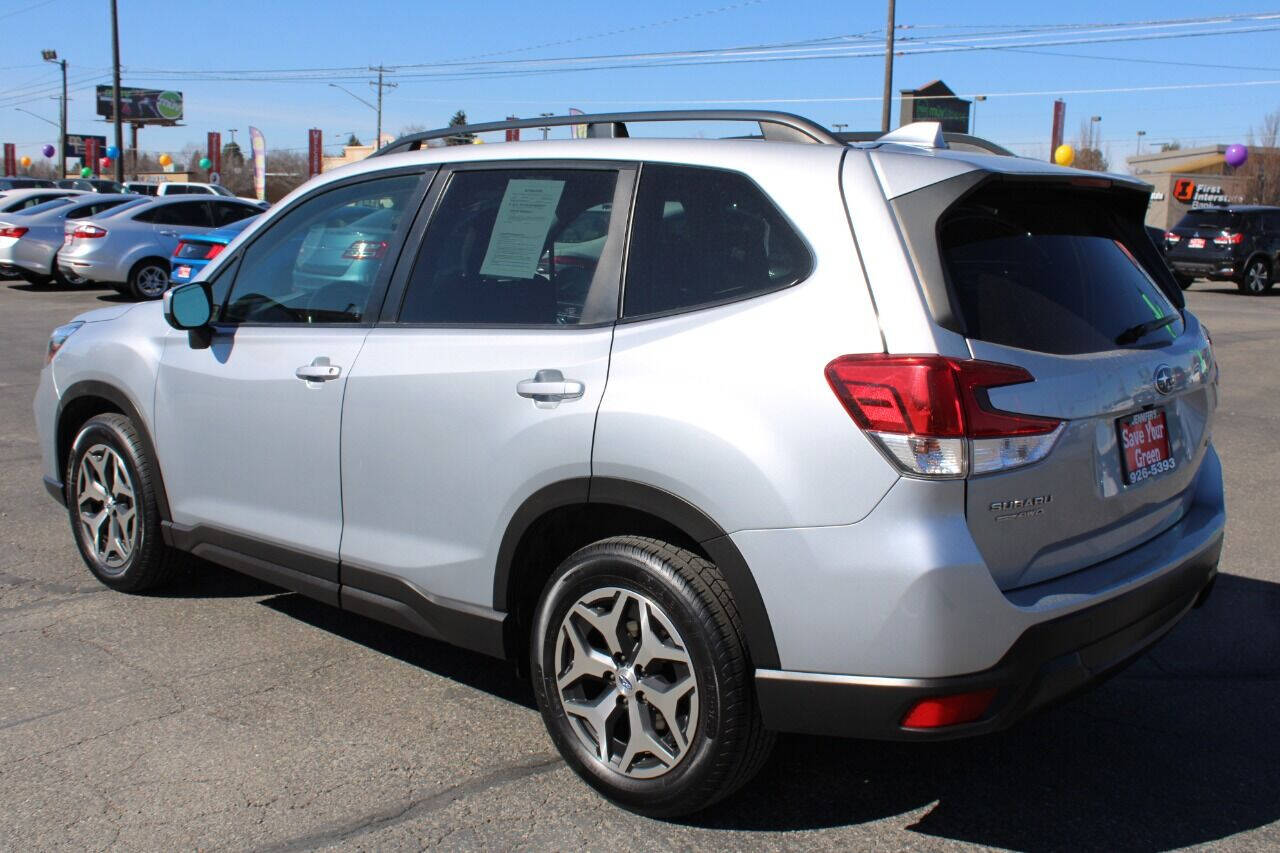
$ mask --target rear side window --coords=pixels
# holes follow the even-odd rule
[[[1184,326],[1178,312],[1124,243],[1128,232],[1103,200],[1048,187],[994,187],[978,191],[944,214],[938,229],[942,256],[957,308],[968,337],[996,344],[1056,354],[1079,354],[1112,350],[1124,343],[1149,345],[1168,342],[1181,333]],[[1133,338],[1133,329],[1173,314],[1173,323]]]
[[[642,169],[635,208],[625,284],[624,316],[631,317],[673,312],[745,298],[796,284],[810,273],[812,261],[804,242],[772,203],[754,183],[741,174],[714,169],[663,165],[645,165]]]
[[[263,212],[259,209],[246,204],[222,202],[212,202],[215,227],[227,225],[258,214]]]
[[[1235,229],[1241,227],[1241,215],[1224,210],[1210,209],[1191,210],[1184,215],[1175,227],[1182,228]]]
[[[616,319],[616,277],[602,260],[608,237],[617,172],[602,170],[538,169],[499,170],[462,170],[453,174],[429,226],[409,282],[400,314],[400,322],[420,324],[503,325],[574,325]]]
[[[157,224],[193,227],[211,227],[211,222],[207,204],[203,202],[193,201],[160,205],[137,215],[134,220],[144,222],[149,222]]]

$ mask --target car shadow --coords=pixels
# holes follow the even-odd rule
[[[941,839],[1022,850],[1158,850],[1211,842],[1280,820],[1280,729],[1273,718],[1280,707],[1280,584],[1222,574],[1207,605],[1192,612],[1149,653],[1123,673],[1094,690],[1026,720],[1008,731],[975,739],[937,743],[893,743],[782,735],[765,769],[739,793],[680,823],[708,830],[776,832],[844,827],[891,818],[905,821],[907,830]],[[535,710],[532,690],[509,663],[459,649],[288,593],[262,600],[271,609],[427,671]]]
[[[1234,284],[1220,285],[1216,284],[1212,286],[1198,282],[1189,290],[1192,292],[1211,293],[1244,296],[1251,298],[1263,298],[1280,296],[1280,289],[1274,286],[1261,294],[1253,295],[1242,293]]]
[[[104,302],[116,304],[119,303],[132,303],[139,300],[131,296],[112,291],[98,296],[97,299]]]

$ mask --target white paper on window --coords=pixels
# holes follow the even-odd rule
[[[498,211],[493,231],[480,270],[481,275],[509,278],[533,279],[565,182],[560,180],[513,179],[508,184]]]

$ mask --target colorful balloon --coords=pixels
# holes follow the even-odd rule
[[[165,152],[158,157],[158,161],[161,166],[166,167],[172,164],[172,159],[170,155]]]
[[[209,170],[212,166],[212,161],[207,157],[202,157],[199,161],[199,165],[200,169],[205,170]]]
[[[102,169],[105,170],[111,167],[113,162],[112,158],[104,156],[100,158],[99,162]]]
[[[1068,144],[1061,144],[1054,152],[1053,159],[1056,164],[1064,167],[1071,166],[1074,161],[1075,155],[1074,148]]]
[[[32,163],[31,157],[25,155],[21,157],[20,162],[21,165],[24,169],[30,167]]]
[[[56,149],[54,145],[50,144],[45,144],[41,150],[44,157],[48,158],[52,158],[56,153]]]
[[[120,152],[118,148],[114,145],[111,145],[106,148],[106,157],[113,160],[117,158]]]
[[[86,166],[80,170],[80,176],[83,178],[87,178],[92,177],[93,171],[90,167]]]
[[[1248,150],[1246,146],[1239,144],[1233,144],[1228,146],[1225,152],[1225,162],[1233,168],[1237,168],[1245,163],[1248,157]]]

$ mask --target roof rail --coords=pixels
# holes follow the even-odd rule
[[[627,123],[640,123],[687,121],[734,121],[758,123],[765,140],[844,145],[829,130],[808,119],[790,113],[753,110],[688,110],[684,111],[656,111],[554,116],[455,126],[406,135],[375,152],[372,156],[419,150],[430,140],[484,132],[586,124],[588,138],[619,138],[628,136]]]

